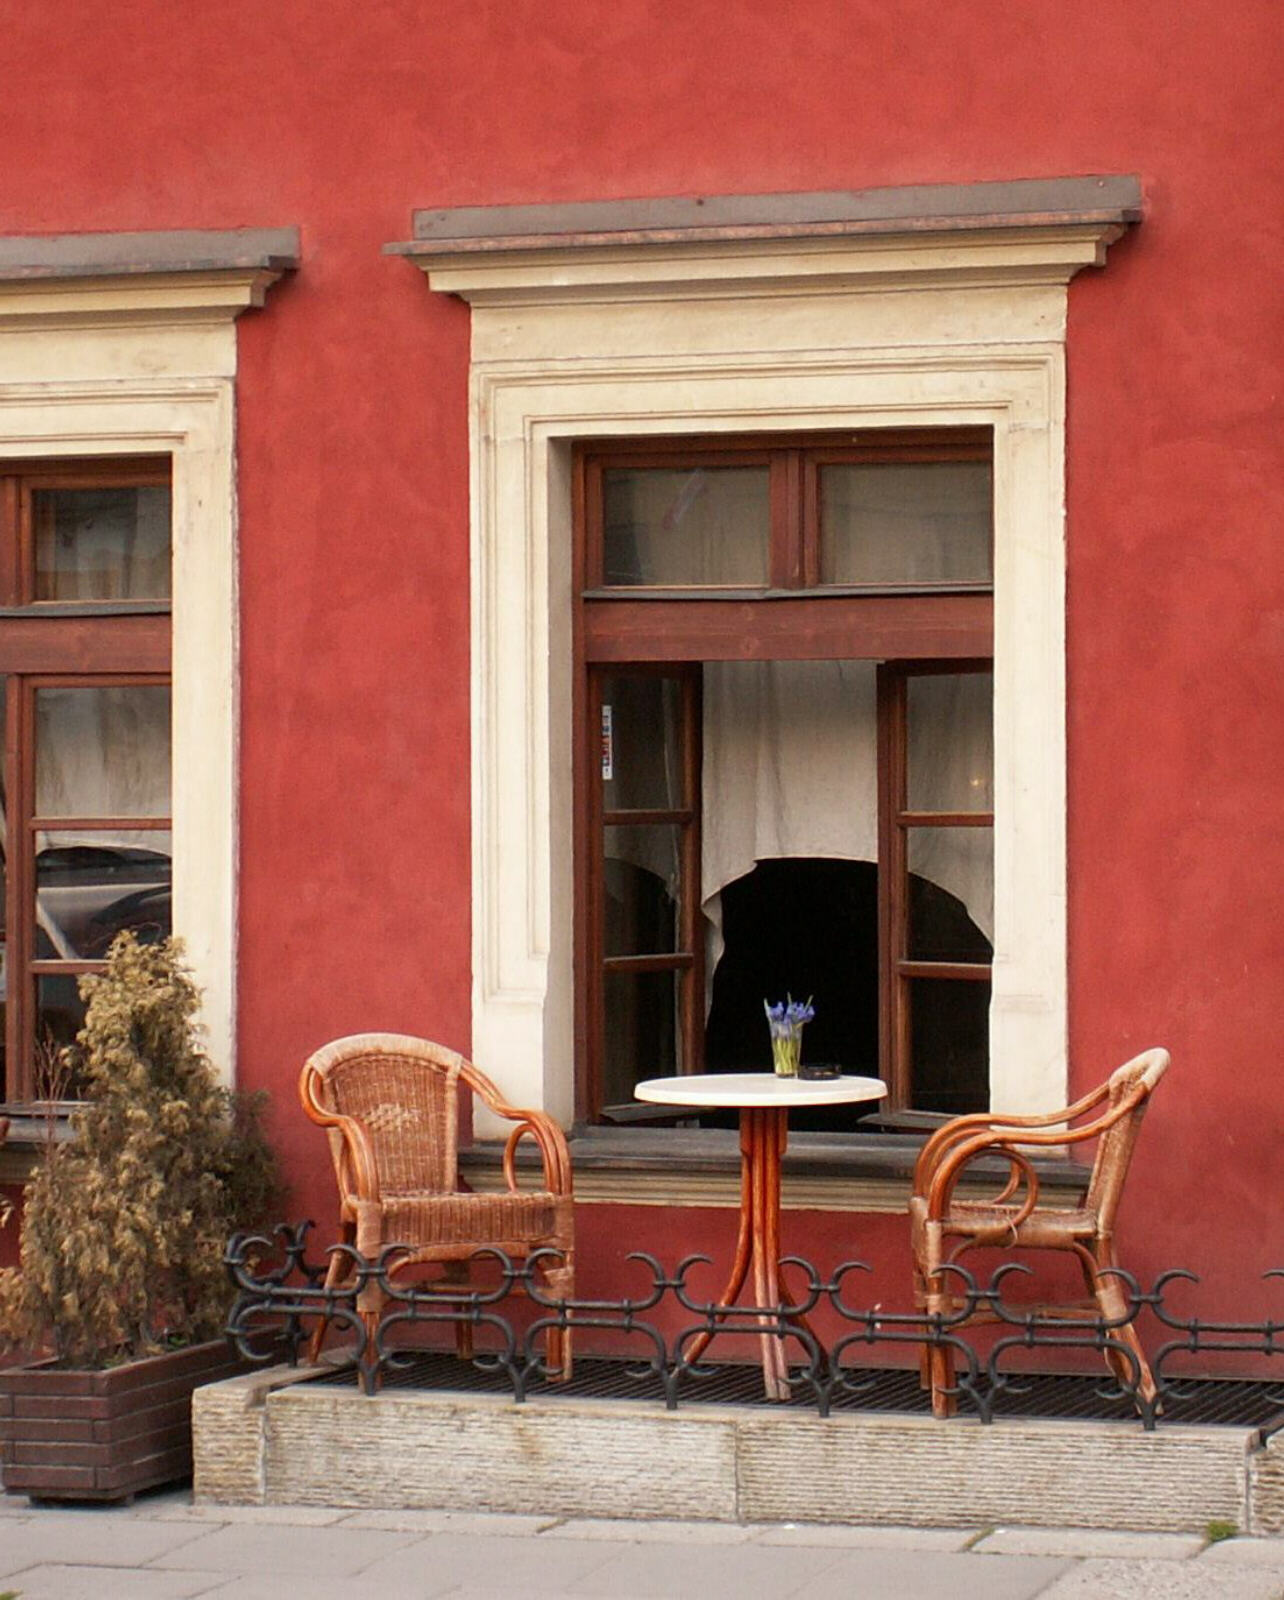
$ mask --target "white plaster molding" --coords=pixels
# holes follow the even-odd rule
[[[473,1054],[517,1102],[544,1106],[566,1122],[573,1116],[570,549],[569,442],[586,437],[986,424],[995,430],[995,605],[996,929],[991,1027],[991,1100],[1013,1111],[1044,1111],[1064,1103],[1067,1081],[1065,795],[1064,422],[1066,283],[1081,266],[1099,262],[1119,227],[1096,224],[898,237],[672,243],[439,253],[428,240],[399,248],[427,271],[432,286],[461,294],[473,304],[472,386]]]
[[[428,274],[432,288],[460,295],[475,306],[519,306],[525,304],[581,304],[593,300],[685,300],[712,297],[749,297],[806,292],[809,286],[887,288],[1064,284],[1082,267],[1102,264],[1107,247],[1122,231],[1118,225],[1086,224],[934,234],[907,233],[781,241],[740,239],[550,247],[464,254],[439,252],[427,241],[413,249],[412,259]]]
[[[93,329],[65,320],[18,326],[0,316],[0,459],[154,454],[171,456],[173,489],[173,775],[174,928],[183,938],[204,999],[202,1015],[211,1057],[229,1082],[235,1075],[237,633],[234,444],[235,307],[225,307],[218,325],[181,319],[143,330],[121,326],[109,313],[114,290],[96,310],[104,325]],[[82,281],[79,295],[92,294]]]
[[[280,272],[248,268],[205,272],[163,273],[111,278],[71,278],[0,281],[0,330],[49,326],[110,327],[129,322],[175,323],[204,321],[224,324],[245,309],[262,305],[268,288],[278,279]]]

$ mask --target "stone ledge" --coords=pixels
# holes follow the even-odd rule
[[[260,229],[149,231],[0,236],[0,281],[23,281],[153,274],[264,271],[276,274],[299,267],[300,239],[298,227]]]
[[[278,1370],[199,1391],[194,1411],[197,1500],[651,1519],[690,1518],[732,1522],[799,1522],[943,1528],[1009,1524],[1200,1533],[1214,1520],[1249,1529],[1247,1456],[1258,1440],[1254,1430],[1190,1426],[1148,1432],[1127,1424],[1003,1420],[993,1425],[882,1414],[819,1416],[795,1411],[693,1405],[672,1413],[649,1403],[545,1399],[519,1406],[504,1397],[401,1390],[366,1397],[353,1390],[307,1384],[308,1371]]]
[[[194,1440],[193,1489],[195,1498],[205,1504],[256,1505],[265,1502],[264,1453],[265,1407],[270,1395],[316,1376],[317,1367],[274,1365],[196,1389],[192,1397],[192,1423]]]

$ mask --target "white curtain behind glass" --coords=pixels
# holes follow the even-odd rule
[[[100,689],[78,687],[38,689],[36,696],[36,815],[47,817],[165,817],[170,811],[170,691],[162,685]],[[96,832],[76,841],[90,843],[131,843],[135,836]]]
[[[877,730],[875,665],[864,661],[706,663],[704,668],[702,906],[706,921],[706,1003],[723,949],[721,890],[764,859],[792,857],[877,861]],[[992,731],[988,679],[972,678],[933,715],[918,720],[909,755],[922,792],[956,793],[981,764],[987,772]],[[993,936],[993,884],[987,856],[988,829],[934,830],[929,854],[917,870],[964,902],[971,917],[991,940]]]

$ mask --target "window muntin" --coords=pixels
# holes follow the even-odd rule
[[[634,718],[651,765],[650,795],[674,799],[654,775],[674,766],[667,747],[684,747],[698,777],[701,685],[707,661],[881,661],[877,722],[878,900],[869,917],[878,952],[880,1063],[896,1104],[971,1110],[987,1101],[988,1035],[977,1045],[977,1013],[988,1014],[992,924],[992,673],[978,658],[990,648],[990,446],[988,432],[941,429],[930,435],[880,434],[763,444],[760,453],[771,479],[770,587],[737,600],[733,586],[712,581],[703,594],[639,584],[629,596],[603,588],[603,478],[628,457],[628,446],[585,447],[577,459],[578,647],[589,686],[587,736],[577,766],[594,823],[580,852],[589,901],[577,920],[581,1112],[591,1120],[624,1112],[637,1079],[705,1066],[705,944],[699,855],[675,869],[683,849],[666,844],[665,860],[641,862],[641,825],[662,819],[638,810],[631,852],[616,832],[603,852],[605,792],[623,781],[613,756],[629,713],[619,711],[620,686],[688,675],[684,727],[652,723],[635,688]],[[874,572],[840,574],[861,582],[824,583],[821,474],[849,469],[892,477],[885,500],[905,499],[908,482],[951,534],[963,527],[965,555],[946,574],[886,565]],[[634,878],[632,916],[640,895],[683,932],[674,951],[639,953],[618,957],[604,930],[622,911],[604,901],[606,875]],[[747,446],[735,440],[680,449],[695,465],[686,470],[677,447],[665,468],[670,489]],[[682,792],[696,798],[682,833],[689,850],[700,835],[698,784]],[[650,471],[664,451],[650,440],[643,449]],[[962,503],[951,513],[950,483]],[[872,1070],[863,1058],[848,1069]]]
[[[171,931],[171,747],[169,574],[170,494],[168,461],[107,460],[0,468],[0,677],[4,709],[3,811],[4,867],[3,1102],[23,1104],[41,1091],[38,1065],[45,1046],[70,1043],[84,1020],[76,980],[100,968],[111,940],[124,927],[147,940]]]

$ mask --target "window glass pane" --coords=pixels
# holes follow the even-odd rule
[[[988,1024],[991,986],[989,981],[921,979],[910,982],[912,1103],[915,1109],[955,1114],[988,1108]]]
[[[907,683],[908,750],[907,791],[908,808],[913,811],[986,812],[993,810],[993,672],[909,676]]]
[[[884,584],[922,585],[991,580],[991,467],[985,462],[897,464],[839,464],[820,467],[821,582],[845,585]]]
[[[909,881],[909,910],[908,955],[911,960],[989,964],[992,958],[992,944],[977,925],[960,899],[925,878],[911,874]]]
[[[681,730],[681,685],[678,680],[650,674],[612,674],[602,677],[601,760],[604,808],[608,811],[626,809],[672,810],[684,806]]]
[[[8,847],[0,851],[0,1099],[8,1098],[12,1089],[9,1077],[6,1038],[8,991],[10,968],[6,924]],[[6,817],[5,808],[10,787],[10,775],[5,766],[6,739],[2,736],[6,726],[8,679],[0,675],[0,822]]]
[[[911,876],[909,952],[910,959],[963,960],[989,961],[993,934],[993,830],[988,827],[961,826],[945,828],[914,827],[908,834],[907,864]],[[952,945],[958,949],[957,955],[942,953]],[[915,877],[924,881],[918,889],[914,886]]]
[[[618,1105],[632,1102],[635,1083],[648,1078],[675,1075],[681,1068],[679,1007],[682,973],[670,971],[605,974],[605,1048],[603,1104]]]
[[[37,1080],[41,1075],[39,1060],[44,1050],[74,1044],[76,1035],[84,1025],[86,1006],[79,996],[77,976],[61,975],[39,975],[35,983],[37,1010],[35,1032],[37,1047]],[[77,1085],[62,1084],[62,1094],[70,1098],[77,1094]],[[37,1094],[45,1086],[37,1081]]]
[[[35,599],[39,601],[76,601],[168,598],[171,593],[170,489],[164,486],[82,489],[54,488],[33,490]]]
[[[678,917],[680,882],[680,829],[671,825],[644,825],[627,827],[609,826],[604,829],[604,951],[607,956],[670,953],[678,949]]]
[[[604,580],[607,585],[765,586],[768,582],[770,529],[769,470],[765,467],[701,467],[690,470],[644,469],[610,470],[603,473]]]
[[[35,693],[36,766],[36,815],[44,817],[168,816],[170,808],[170,688],[163,685],[100,688],[74,687],[40,688]]]
[[[88,831],[36,833],[37,926],[35,947],[37,959],[104,959],[114,935],[129,928],[141,942],[156,943],[171,932],[171,834],[167,831],[142,829],[96,834]]]

